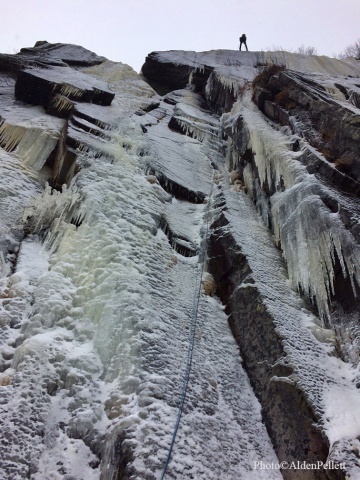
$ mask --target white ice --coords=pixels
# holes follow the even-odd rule
[[[35,236],[26,242],[15,272],[10,278],[9,307],[16,320],[16,329],[8,327],[5,341],[8,361],[3,367],[3,399],[1,420],[12,441],[3,448],[3,468],[10,472],[13,480],[22,480],[32,464],[33,480],[46,480],[68,475],[80,480],[100,478],[101,469],[110,477],[119,467],[112,463],[117,437],[126,430],[126,441],[134,451],[134,461],[129,461],[137,476],[152,472],[153,479],[159,477],[168,451],[180,397],[194,296],[200,286],[201,270],[198,257],[187,258],[176,253],[159,227],[164,215],[175,232],[199,244],[204,230],[204,204],[195,205],[173,200],[157,183],[149,183],[146,175],[149,164],[168,179],[205,196],[210,193],[213,171],[205,145],[199,141],[170,131],[166,123],[172,112],[164,107],[165,116],[156,120],[146,136],[141,129],[138,116],[131,113],[145,105],[150,89],[141,90],[139,80],[121,82],[124,66],[113,64],[90,69],[92,73],[113,78],[112,88],[117,92],[109,117],[112,128],[106,131],[112,141],[93,138],[91,142],[104,156],[97,158],[90,144],[88,151],[78,152],[79,161],[85,165],[68,188],[56,193],[48,187],[28,205],[23,218],[29,218],[34,230],[43,233],[43,226],[49,231],[42,245]],[[281,478],[278,471],[254,471],[254,461],[277,462],[261,418],[260,407],[250,387],[220,303],[201,293],[193,365],[186,405],[168,474],[181,478],[213,479],[224,478],[260,479]],[[93,449],[104,447],[102,465],[97,464]],[[20,309],[16,298],[24,297]],[[105,112],[99,120],[107,121]]]

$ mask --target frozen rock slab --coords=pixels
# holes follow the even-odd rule
[[[202,203],[209,194],[212,185],[213,171],[211,161],[211,149],[203,144],[204,139],[217,135],[216,118],[207,111],[200,109],[200,97],[189,90],[183,90],[174,95],[170,103],[166,101],[161,103],[159,108],[151,111],[148,116],[153,118],[152,122],[147,122],[148,129],[145,133],[148,141],[149,155],[144,159],[148,173],[154,174],[164,189],[180,200],[185,200],[195,203]],[[183,135],[184,131],[191,134],[193,138]],[[176,112],[183,114],[177,118]],[[181,103],[176,102],[180,99]]]
[[[71,44],[55,43],[53,44],[46,41],[37,41],[33,47],[21,48],[20,53],[24,55],[39,56],[46,61],[53,61],[54,58],[62,61],[69,65],[76,66],[93,66],[102,63],[107,60],[104,56],[99,56],[95,53],[81,46]]]
[[[316,325],[316,320],[302,305],[300,300],[290,288],[285,274],[283,262],[266,229],[261,223],[249,198],[242,192],[232,192],[224,180],[218,202],[225,202],[224,209],[214,223],[209,252],[210,262],[209,268],[217,284],[217,294],[226,305],[226,310],[233,333],[240,347],[242,357],[253,388],[263,408],[263,417],[279,461],[305,460],[309,462],[332,460],[343,461],[343,468],[331,471],[332,479],[344,478],[345,474],[355,468],[358,477],[358,460],[349,446],[359,433],[357,414],[360,395],[352,380],[352,367],[337,357],[331,339],[332,332]],[[353,406],[344,412],[341,407],[334,411],[335,397],[333,393],[337,389],[346,391],[346,396],[354,401]],[[315,477],[313,472],[302,472],[301,476],[292,476],[292,472],[283,470],[284,479],[300,478],[304,480],[329,478],[324,470],[318,470]]]
[[[118,110],[115,105],[112,105],[110,109],[100,105],[91,104],[83,103],[77,103],[73,110],[73,114],[80,118],[100,127],[104,129],[111,129],[113,125],[115,127],[118,120],[119,114]]]
[[[196,203],[202,203],[210,191],[212,180],[212,169],[210,161],[207,155],[203,152],[199,141],[181,135],[168,129],[166,125],[160,124],[151,128],[147,134],[153,155],[147,160],[149,171],[155,174],[159,181],[166,190],[171,192],[179,198],[183,198]]]
[[[359,62],[351,59],[341,60],[325,57],[310,56],[286,52],[241,52],[237,50],[215,50],[203,52],[172,50],[152,52],[148,55],[142,68],[142,73],[153,88],[162,95],[176,89],[184,88],[188,84],[192,84],[197,91],[206,92],[211,98],[220,113],[224,111],[229,111],[240,90],[247,82],[251,82],[258,72],[268,65],[276,65],[300,72],[359,77],[360,73]]]
[[[55,96],[60,95],[63,99],[62,103],[60,98],[58,112],[61,117],[63,114],[65,101],[74,102],[87,102],[106,106],[110,105],[115,95],[109,89],[107,84],[91,76],[86,75],[69,67],[55,67],[48,69],[41,69],[39,68],[29,69],[19,72],[15,86],[15,97],[28,103],[39,104],[47,107],[51,106],[52,113],[56,113],[56,102],[53,101]]]
[[[179,253],[184,256],[194,256],[199,252],[201,239],[200,234],[200,227],[204,214],[205,204],[193,204],[186,201],[179,201],[173,198],[171,203],[166,204],[165,211],[160,226],[167,236],[172,247]]]
[[[215,141],[217,140],[219,133],[219,118],[193,107],[185,104],[177,104],[174,110],[174,114],[169,122],[169,128],[197,139],[203,143],[205,137],[211,138]]]
[[[28,166],[35,168],[37,170],[41,170],[55,147],[63,127],[63,120],[56,118],[49,120],[47,129],[45,123],[47,115],[40,111],[36,112],[37,107],[32,108],[35,111],[28,110],[28,113],[34,114],[33,116],[29,115],[21,120],[21,116],[8,115],[6,111],[2,110],[0,101],[0,147],[8,152],[16,151],[16,155]],[[19,108],[17,113],[21,112],[21,108]],[[34,115],[38,112],[38,116]],[[56,122],[51,120],[58,120]]]
[[[191,82],[198,90],[202,90],[211,72],[216,69],[222,77],[226,75],[241,78],[246,74],[252,76],[251,71],[271,64],[282,65],[289,69],[304,72],[337,75],[349,75],[358,77],[360,73],[359,62],[351,59],[341,60],[325,57],[310,56],[285,52],[241,52],[237,50],[215,50],[203,52],[173,50],[152,52],[148,55],[142,68],[142,72],[154,89],[163,94],[178,88],[184,88],[189,82],[189,76],[191,72]]]
[[[59,66],[66,66],[66,64],[60,60],[50,58],[46,61],[41,57],[33,57],[25,55],[17,54],[0,54],[0,72],[7,74],[9,74],[11,78],[24,68],[33,67],[49,67],[50,65]]]
[[[16,74],[22,69],[30,67],[68,66],[87,67],[97,65],[107,61],[105,57],[99,56],[92,52],[78,45],[64,44],[59,43],[53,44],[46,41],[39,41],[32,47],[22,48],[20,52],[16,54],[0,54],[0,71],[12,74]]]
[[[146,61],[142,68],[142,73],[154,89],[160,93],[167,93],[175,89],[180,89],[185,88],[188,82],[189,74],[189,70],[187,65],[180,66],[169,63],[161,63],[157,61],[155,53],[152,53],[146,57]]]
[[[212,71],[212,68],[207,66],[197,70],[198,65],[189,63],[189,62],[186,58],[178,63],[176,57],[174,61],[163,61],[160,54],[162,52],[152,52],[146,57],[146,61],[142,67],[142,73],[146,78],[151,86],[160,94],[164,94],[176,89],[184,89],[189,82],[189,76],[193,69],[191,84],[192,82],[200,91]],[[192,53],[196,56],[196,52],[187,52]]]

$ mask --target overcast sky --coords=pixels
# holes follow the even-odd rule
[[[127,63],[139,72],[147,54],[153,51],[179,50],[206,51],[216,49],[238,49],[240,35],[246,32],[249,50],[266,50],[280,47],[285,50],[293,50],[302,45],[316,47],[318,54],[333,56],[360,38],[360,0],[75,0],[0,0],[1,23],[0,36],[0,53],[13,53],[24,47],[33,46],[37,40],[46,40],[52,43],[71,43],[81,45],[111,60]]]

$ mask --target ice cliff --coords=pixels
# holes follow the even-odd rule
[[[360,62],[277,52],[152,52],[146,59],[140,76],[123,63],[114,63],[79,46],[41,42],[14,55],[0,55],[0,432],[0,479],[52,480],[189,479],[203,480],[278,479],[360,479],[360,376],[359,367],[360,203]]]

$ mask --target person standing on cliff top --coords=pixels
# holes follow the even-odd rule
[[[241,34],[243,35],[239,38],[240,42],[239,50],[241,51],[242,44],[244,44],[247,52],[248,50],[248,49],[246,41],[247,39],[245,34]]]

